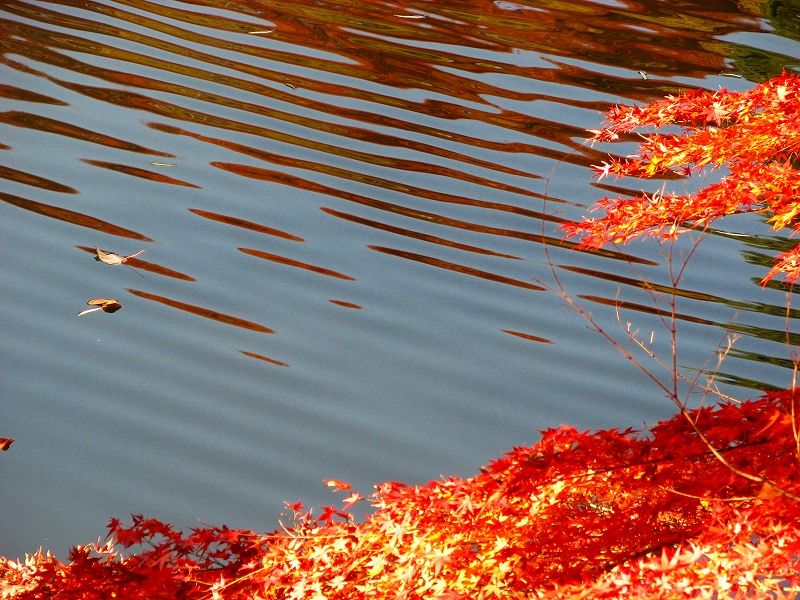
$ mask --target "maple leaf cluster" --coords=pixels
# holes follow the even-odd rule
[[[720,181],[691,194],[642,193],[632,198],[602,198],[592,208],[604,212],[603,216],[565,224],[566,237],[579,236],[583,247],[599,247],[608,243],[624,243],[639,236],[653,236],[663,240],[671,239],[690,229],[704,229],[716,218],[743,212],[766,212],[773,230],[792,227],[794,232],[800,232],[800,174],[798,161],[800,146],[800,76],[784,73],[746,92],[716,91],[692,91],[643,106],[615,106],[607,112],[608,127],[593,131],[592,142],[611,142],[626,134],[647,128],[679,127],[681,133],[642,133],[638,153],[625,158],[613,158],[594,167],[599,178],[611,175],[643,178],[658,177],[691,176],[709,168],[725,167],[728,171]],[[790,284],[800,279],[800,245],[778,256],[775,264],[762,281],[763,285],[779,274]]]
[[[11,599],[80,598],[347,600],[373,598],[475,600],[483,598],[523,599],[636,598],[791,598],[800,592],[800,445],[800,389],[770,393],[757,400],[681,412],[642,435],[630,429],[582,432],[566,427],[547,430],[535,446],[515,448],[468,479],[450,478],[415,487],[388,481],[365,499],[345,483],[331,480],[326,484],[347,494],[343,508],[324,507],[318,516],[298,503],[288,506],[290,523],[270,535],[207,526],[183,534],[156,520],[136,516],[128,527],[112,519],[108,541],[74,549],[67,564],[42,551],[19,562],[0,558],[0,596]],[[369,503],[374,511],[360,524],[345,507]]]

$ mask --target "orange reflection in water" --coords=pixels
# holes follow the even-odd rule
[[[450,240],[437,236],[430,235],[391,225],[324,207],[320,207],[322,211],[335,217],[403,236],[409,237],[440,245],[475,253],[499,257],[516,260],[521,260],[521,258],[516,256],[497,252],[487,249]]]
[[[123,164],[91,159],[80,159],[84,163],[113,171],[159,183],[183,186],[197,189],[201,189],[200,186],[167,176],[150,170]]]
[[[68,137],[110,148],[114,148],[131,152],[166,157],[172,157],[173,155],[148,148],[135,143],[126,141],[61,121],[47,117],[19,111],[10,111],[0,114],[0,122],[19,127]]]
[[[31,90],[27,90],[10,85],[0,84],[0,97],[32,103],[36,103],[63,106],[67,106],[68,103]]]
[[[304,242],[304,239],[289,233],[239,218],[197,209],[189,209],[189,211],[199,216],[215,221],[229,225],[242,228],[259,233],[270,235],[293,241]]]
[[[0,200],[27,210],[52,218],[76,225],[93,229],[107,234],[149,242],[154,241],[150,238],[138,233],[89,216],[84,214],[38,202],[0,191]]]
[[[277,366],[285,367],[289,367],[289,364],[266,356],[252,352],[243,350],[237,350],[242,354],[252,358],[273,364]]]
[[[171,307],[225,324],[247,329],[258,332],[265,333],[275,333],[273,330],[254,322],[249,321],[223,313],[194,305],[174,300],[161,296],[129,288],[125,288],[128,292],[139,297],[161,303]]]
[[[545,291],[543,287],[486,271],[416,253],[397,249],[370,245],[369,248],[376,251],[434,266],[440,268],[476,277],[495,282],[538,291]]]
[[[350,281],[355,281],[355,278],[349,276],[326,268],[305,263],[286,257],[253,249],[245,248],[241,247],[237,249],[246,254],[285,265],[303,269],[320,274]]]
[[[0,179],[3,179],[58,193],[73,194],[79,193],[73,188],[37,175],[0,165]]]
[[[333,299],[330,299],[329,302],[336,305],[347,308],[359,310],[363,310],[363,307],[357,304],[345,301]]]
[[[513,330],[503,329],[502,332],[518,337],[528,340],[537,342],[550,344],[555,343],[550,340],[546,338],[516,331]]]

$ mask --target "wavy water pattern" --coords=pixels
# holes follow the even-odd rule
[[[742,397],[790,382],[799,313],[783,291],[757,285],[775,254],[791,244],[754,216],[739,215],[695,244],[687,237],[672,249],[673,266],[692,256],[676,286],[670,281],[669,250],[648,242],[579,252],[558,225],[581,217],[596,198],[663,186],[683,192],[702,181],[592,181],[590,165],[635,151],[635,136],[605,149],[584,142],[612,103],[641,103],[689,89],[745,89],[797,64],[796,15],[789,3],[771,3],[762,11],[734,1],[578,0],[302,1],[229,0],[8,0],[0,5],[0,165],[3,254],[4,430],[15,446],[3,455],[0,528],[4,554],[23,554],[43,545],[57,550],[101,536],[107,518],[135,512],[190,526],[197,520],[273,530],[284,500],[312,505],[336,502],[318,486],[324,478],[344,479],[366,494],[379,481],[421,482],[443,474],[470,476],[477,466],[513,446],[533,443],[541,429],[566,423],[580,427],[640,426],[671,414],[673,406],[623,359],[614,355],[556,293],[563,287],[603,329],[627,345],[633,331],[661,358],[671,360],[670,321],[674,313],[680,351],[676,361],[692,374],[716,376],[725,393]],[[118,298],[125,310],[77,318],[89,298]],[[95,261],[96,247],[129,258],[114,265]],[[681,390],[693,405],[711,400],[689,387]]]

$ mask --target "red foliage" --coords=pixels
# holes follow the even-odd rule
[[[681,134],[642,134],[638,154],[622,159],[613,159],[594,168],[600,178],[610,175],[644,178],[695,174],[706,168],[727,167],[728,173],[719,181],[691,194],[643,193],[633,198],[605,198],[595,203],[595,209],[605,211],[604,217],[564,225],[569,236],[581,236],[582,245],[596,247],[609,243],[624,243],[638,236],[648,235],[668,240],[691,228],[705,228],[713,219],[740,212],[767,212],[774,230],[791,226],[796,233],[800,230],[800,172],[798,168],[798,152],[800,148],[800,77],[785,73],[744,93],[721,90],[717,92],[695,91],[652,103],[646,106],[614,106],[607,114],[607,128],[592,131],[592,141],[608,142],[619,139],[620,135],[651,127],[679,126]],[[781,255],[762,283],[779,274],[788,282],[796,282],[800,276],[800,250],[800,245]]]
[[[800,463],[798,457],[799,389],[769,394],[758,400],[681,413],[653,427],[645,437],[631,430],[584,432],[565,427],[547,430],[535,446],[517,448],[489,464],[475,478],[438,480],[419,487],[384,482],[368,499],[375,511],[360,524],[348,512],[327,506],[318,518],[298,505],[288,505],[294,523],[270,535],[206,526],[183,534],[156,520],[135,516],[130,527],[111,520],[109,541],[74,549],[67,564],[42,551],[19,562],[0,558],[0,589],[3,597],[22,600],[52,598],[273,598],[277,599],[446,598],[728,598],[793,597],[800,589]],[[344,503],[360,502],[342,481],[328,484],[350,494]]]

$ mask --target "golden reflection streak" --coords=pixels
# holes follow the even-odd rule
[[[76,225],[96,230],[111,235],[139,240],[147,242],[153,242],[151,238],[84,214],[38,202],[0,191],[0,200],[29,211]]]
[[[241,165],[236,165],[240,169],[235,173],[248,177],[288,185],[303,190],[340,198],[348,201],[404,216],[455,228],[504,237],[514,238],[561,248],[572,249],[577,247],[579,243],[534,233],[487,226],[441,216],[434,213],[399,206],[394,204],[341,190],[282,172]],[[597,256],[638,264],[657,265],[655,262],[616,251],[603,249],[585,249],[584,252]],[[559,218],[522,208],[492,203],[494,206],[505,208],[510,212],[527,216],[546,218],[557,222]]]
[[[196,315],[222,323],[263,333],[275,333],[273,330],[256,323],[209,309],[186,303],[174,300],[161,296],[126,287],[126,291],[136,296],[163,304]]]
[[[58,193],[73,194],[79,193],[73,188],[57,182],[29,173],[15,169],[6,166],[0,165],[0,179],[4,179],[10,181]]]
[[[367,247],[376,251],[448,270],[495,282],[522,288],[538,291],[545,291],[544,287],[500,275],[486,271],[451,262],[412,252],[380,246],[370,245]]]
[[[239,349],[238,352],[249,357],[283,367],[288,367],[291,366],[287,363],[274,359],[268,357],[260,354]]]
[[[545,343],[550,344],[554,343],[554,342],[546,338],[533,335],[512,330],[502,329],[501,331],[508,334],[525,339],[541,343]]]
[[[238,250],[246,254],[285,265],[300,268],[320,274],[350,281],[355,281],[356,279],[347,275],[322,267],[317,266],[302,262],[282,256],[253,249],[240,247]]]
[[[185,274],[162,266],[155,263],[150,262],[134,257],[129,257],[125,262],[136,269],[148,271],[160,275],[185,281],[194,282],[195,278]],[[91,254],[96,255],[96,247],[76,246],[79,249]]]
[[[293,241],[304,242],[304,239],[289,233],[242,219],[234,217],[197,209],[187,209],[192,213],[210,220],[260,233],[274,236]]]
[[[132,176],[149,180],[155,182],[188,187],[196,189],[202,189],[200,186],[145,169],[123,164],[91,159],[79,159],[83,162],[87,164]]]
[[[132,142],[125,141],[74,125],[43,116],[19,111],[8,111],[0,114],[0,122],[19,127],[63,136],[102,146],[143,154],[174,158],[171,154],[151,149]]]
[[[333,299],[330,299],[329,302],[336,305],[347,308],[359,310],[363,310],[363,307],[357,304],[345,301]]]
[[[0,96],[8,99],[30,103],[35,103],[62,106],[68,106],[67,102],[54,98],[29,90],[22,89],[11,85],[0,84]]]
[[[396,234],[417,239],[436,244],[441,246],[445,246],[480,254],[493,256],[516,260],[521,260],[521,258],[513,255],[500,253],[490,250],[449,240],[436,236],[425,234],[411,230],[386,224],[381,222],[372,220],[324,207],[320,207],[322,211],[335,217],[370,227]]]

